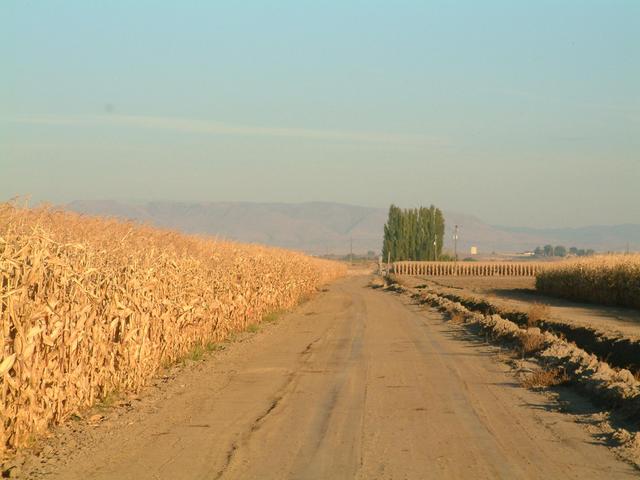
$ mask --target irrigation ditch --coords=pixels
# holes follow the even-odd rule
[[[542,319],[536,323],[541,331],[548,332],[573,343],[580,348],[591,354],[595,355],[601,360],[616,368],[627,369],[633,372],[640,372],[640,341],[634,341],[627,338],[613,337],[605,335],[601,332],[591,328],[581,327],[547,319]],[[448,300],[459,303],[471,311],[481,313],[485,315],[499,315],[504,318],[511,321],[521,327],[526,327],[529,323],[529,314],[525,312],[512,310],[504,310],[484,299],[470,298],[448,293],[438,292],[437,295]],[[422,290],[427,287],[420,287],[416,288]]]

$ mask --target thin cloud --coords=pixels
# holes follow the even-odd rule
[[[448,143],[442,139],[429,137],[418,134],[396,134],[380,132],[365,132],[322,130],[298,128],[268,127],[261,127],[241,125],[233,125],[225,123],[174,117],[139,116],[107,114],[109,115],[70,115],[66,116],[52,115],[27,115],[1,119],[6,122],[22,124],[64,126],[112,126],[167,130],[189,133],[196,133],[216,135],[229,135],[290,138],[388,144],[424,146],[444,146]]]

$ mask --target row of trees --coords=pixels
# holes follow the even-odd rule
[[[387,222],[384,227],[383,256],[383,261],[390,261],[413,260],[418,261],[437,260],[440,256],[442,251],[445,225],[444,218],[441,210],[433,206],[428,208],[424,207],[409,209],[403,209],[391,204]]]
[[[596,252],[591,249],[579,249],[576,247],[571,247],[567,250],[566,246],[559,245],[555,246],[551,245],[546,245],[543,247],[538,246],[534,251],[534,255],[542,257],[564,257],[568,255],[577,256],[587,256],[592,255]]]

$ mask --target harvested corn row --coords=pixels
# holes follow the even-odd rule
[[[435,276],[535,276],[537,272],[543,270],[550,263],[546,262],[447,262],[403,261],[393,262],[393,272],[400,275]]]

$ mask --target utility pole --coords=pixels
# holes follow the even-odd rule
[[[456,263],[458,260],[457,250],[458,232],[458,225],[455,225],[454,234],[454,256]]]
[[[434,256],[434,261],[436,261],[438,260],[437,255],[437,235],[438,234],[434,233],[434,240],[433,244]]]
[[[431,216],[432,231],[434,236],[433,247],[434,261],[437,261],[437,252],[436,248],[437,240],[437,234],[435,228],[435,211],[432,206],[430,210]]]
[[[350,264],[353,265],[353,239],[351,235],[350,240]]]

